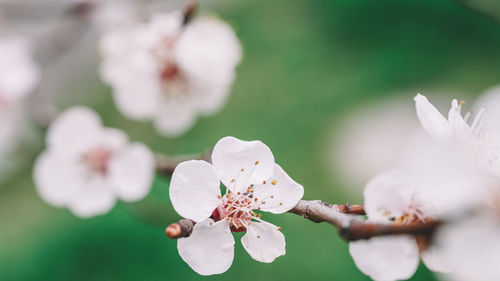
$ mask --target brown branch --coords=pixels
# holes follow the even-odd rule
[[[368,239],[377,236],[406,234],[415,235],[424,235],[430,237],[435,229],[441,222],[436,220],[409,224],[381,224],[369,223],[361,219],[358,215],[364,213],[364,209],[362,205],[351,205],[347,204],[341,205],[334,205],[318,200],[308,201],[304,200],[300,200],[296,206],[288,212],[301,216],[316,223],[325,222],[329,223],[338,229],[340,236],[347,241],[353,241],[363,239]],[[186,218],[168,226],[166,230],[166,236],[172,239],[176,239],[189,236],[195,223],[195,222]]]

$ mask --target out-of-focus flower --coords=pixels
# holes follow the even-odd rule
[[[279,227],[261,220],[261,215],[254,211],[259,210],[279,214],[292,209],[303,196],[303,187],[287,175],[283,169],[274,162],[274,156],[268,147],[260,141],[244,141],[231,137],[225,137],[216,144],[212,156],[213,164],[203,161],[194,160],[181,163],[174,171],[170,188],[170,196],[174,209],[182,216],[197,222],[190,237],[178,239],[178,247],[180,256],[193,270],[202,275],[220,274],[226,271],[232,264],[234,253],[234,239],[230,232],[247,232],[241,239],[242,244],[251,257],[258,261],[268,263],[285,253],[285,239]],[[221,181],[228,191],[221,197],[220,185]]]
[[[3,159],[19,142],[18,139],[22,134],[23,122],[25,113],[24,102],[26,98],[33,90],[39,81],[40,75],[39,69],[32,57],[31,47],[29,42],[26,38],[17,36],[6,36],[0,38],[0,155]]]
[[[51,205],[59,207],[66,207],[78,217],[90,217],[108,212],[114,205],[117,199],[125,201],[137,201],[148,195],[155,169],[155,161],[152,152],[144,145],[140,143],[130,143],[125,133],[119,130],[103,127],[99,118],[96,113],[86,107],[74,107],[65,111],[50,125],[47,135],[47,149],[37,158],[34,169],[34,179],[37,191],[41,198]]]
[[[387,280],[398,280],[410,278],[415,272],[419,263],[420,256],[427,267],[434,271],[448,271],[448,266],[445,261],[436,256],[436,251],[424,240],[408,235],[396,236],[376,237],[368,240],[356,241],[349,243],[349,250],[357,267],[365,274],[378,281]],[[374,178],[367,184],[364,193],[365,210],[369,221],[384,224],[411,224],[417,222],[424,222],[435,217],[434,208],[428,208],[425,198],[421,198],[418,192],[418,185],[411,175],[402,171],[389,171]]]
[[[473,280],[486,281],[496,281],[500,275],[500,221],[499,216],[491,213],[485,213],[479,216],[470,218],[461,222],[452,224],[448,224],[440,228],[436,234],[434,239],[436,244],[440,245],[440,256],[445,259],[452,265],[452,269],[449,273],[442,275],[444,280],[463,281]]]
[[[113,97],[118,108],[123,114],[131,118],[141,120],[153,120],[157,130],[168,136],[175,136],[183,133],[193,125],[198,114],[210,114],[215,112],[225,103],[235,76],[235,68],[241,58],[241,46],[234,32],[229,25],[214,17],[202,17],[195,19],[187,24],[183,24],[183,12],[178,11],[167,14],[159,14],[153,17],[149,23],[110,31],[101,38],[100,49],[103,59],[100,72],[103,80],[113,87]]]
[[[28,95],[33,90],[40,78],[40,73],[38,67],[32,57],[31,47],[27,39],[15,36],[8,36],[6,37],[0,38],[0,109],[7,107],[13,103],[17,103]]]

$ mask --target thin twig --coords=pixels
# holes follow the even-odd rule
[[[307,201],[301,199],[296,206],[288,212],[301,216],[316,223],[325,222],[329,223],[337,228],[341,237],[347,241],[353,241],[363,239],[368,239],[377,236],[406,234],[415,235],[425,235],[430,237],[436,228],[441,222],[436,220],[406,224],[381,224],[369,223],[360,218],[358,214],[364,214],[364,209],[362,205],[351,205],[347,204],[341,205],[333,205],[320,200]],[[188,219],[184,219],[180,221],[172,224],[167,227],[166,232],[167,238],[176,239],[183,237],[188,237],[191,233],[195,222]]]

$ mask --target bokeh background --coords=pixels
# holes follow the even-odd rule
[[[221,137],[230,135],[249,140],[260,139],[271,148],[277,161],[294,179],[305,187],[305,199],[320,199],[334,203],[361,203],[363,182],[384,165],[389,166],[409,127],[417,125],[412,98],[418,91],[439,103],[443,112],[447,110],[450,96],[472,101],[476,95],[500,82],[500,23],[495,19],[494,8],[479,10],[457,0],[424,0],[412,1],[390,0],[310,0],[238,1],[201,1],[201,12],[216,13],[234,27],[244,47],[244,56],[228,104],[214,116],[200,118],[195,127],[182,137],[171,139],[158,135],[150,124],[127,120],[115,108],[108,88],[97,77],[95,61],[78,58],[78,50],[61,59],[46,89],[55,92],[52,100],[61,110],[76,103],[90,106],[100,113],[105,125],[126,130],[133,139],[148,144],[153,150],[171,155],[200,152],[215,144]],[[250,258],[236,239],[236,252],[233,266],[223,275],[208,277],[197,276],[179,257],[175,242],[164,236],[164,227],[180,218],[172,208],[168,196],[169,177],[157,174],[152,193],[145,200],[132,204],[119,203],[109,214],[89,219],[79,219],[64,209],[53,208],[42,201],[36,194],[31,176],[31,164],[43,146],[43,129],[37,127],[29,142],[9,160],[22,163],[4,177],[0,187],[0,280],[262,280],[368,280],[355,266],[348,252],[348,246],[338,236],[334,228],[326,224],[315,224],[292,214],[265,215],[265,219],[283,227],[287,243],[287,253],[271,264],[259,263]],[[422,266],[411,280],[436,280],[432,273]],[[81,42],[79,48],[96,48]]]

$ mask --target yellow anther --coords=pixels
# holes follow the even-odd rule
[[[263,201],[262,200],[261,204],[265,204],[267,202]]]
[[[276,185],[277,181],[278,180],[274,180],[270,183],[273,185]]]
[[[284,205],[282,204],[284,203],[280,202],[280,206]]]
[[[217,198],[221,199],[223,197],[221,195],[217,195]]]
[[[235,179],[233,179],[232,178],[231,183],[234,183],[235,181]]]
[[[276,229],[279,231],[281,231],[282,227],[280,226]]]
[[[261,162],[257,161],[253,164],[257,165]]]
[[[465,103],[466,102],[462,100],[459,102],[460,106],[463,106]]]

